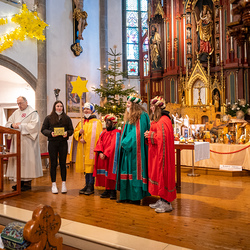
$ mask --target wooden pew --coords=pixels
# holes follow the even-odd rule
[[[47,250],[52,249],[61,250],[63,249],[62,244],[63,242],[63,238],[56,235],[60,229],[61,223],[61,217],[53,211],[52,207],[45,205],[39,205],[34,211],[32,215],[32,219],[26,223],[23,229],[23,238],[31,244],[25,249],[30,250],[37,250],[42,249]]]

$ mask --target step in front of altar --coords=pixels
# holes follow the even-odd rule
[[[221,170],[218,168],[201,167],[195,166],[194,169],[196,174],[205,175],[209,175],[226,176],[233,177],[246,176],[250,176],[250,172],[249,170],[235,171],[231,171]],[[192,169],[192,167],[188,166],[181,166],[181,172],[184,173],[191,173]]]

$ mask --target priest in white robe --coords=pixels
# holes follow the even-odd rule
[[[21,96],[17,98],[17,103],[19,108],[9,117],[6,127],[7,127],[19,130],[21,134],[21,190],[23,191],[31,189],[31,179],[36,178],[43,176],[40,149],[39,141],[40,123],[39,116],[36,110],[29,106],[26,98]],[[11,157],[8,162],[8,166],[6,176],[16,181],[16,157]],[[10,152],[15,152],[16,146],[16,139],[14,135],[12,138]],[[16,185],[11,187],[16,191]]]

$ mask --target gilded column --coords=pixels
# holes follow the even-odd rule
[[[173,4],[173,0],[171,0],[171,33],[172,49],[172,57],[171,55],[172,66],[173,68],[174,58],[174,11]]]
[[[164,17],[164,68],[166,71],[166,59],[167,61],[166,54],[167,53],[166,46],[166,20]]]
[[[223,44],[222,41],[222,7],[220,7],[220,13],[219,11],[220,15],[220,53],[221,63],[223,61],[223,57],[222,44]]]
[[[186,19],[184,14],[183,17],[183,34],[184,40],[183,38],[184,42],[184,68],[186,65]]]

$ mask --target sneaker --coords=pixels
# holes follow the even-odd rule
[[[64,181],[63,180],[62,185],[61,193],[67,193],[66,182]]]
[[[162,202],[162,205],[155,209],[155,212],[160,213],[169,212],[173,210],[172,205],[171,204],[166,202]]]
[[[58,188],[57,190],[56,182],[53,182],[52,185],[52,193],[54,194],[58,194]]]
[[[87,189],[87,184],[85,187],[80,190],[79,189],[79,194],[84,194],[85,193]]]
[[[155,209],[162,205],[162,201],[159,199],[156,203],[150,204],[149,203],[149,207]]]
[[[105,190],[100,196],[100,198],[110,198],[110,190]]]
[[[116,190],[110,190],[110,199],[112,200],[116,200],[117,196],[116,194]]]

